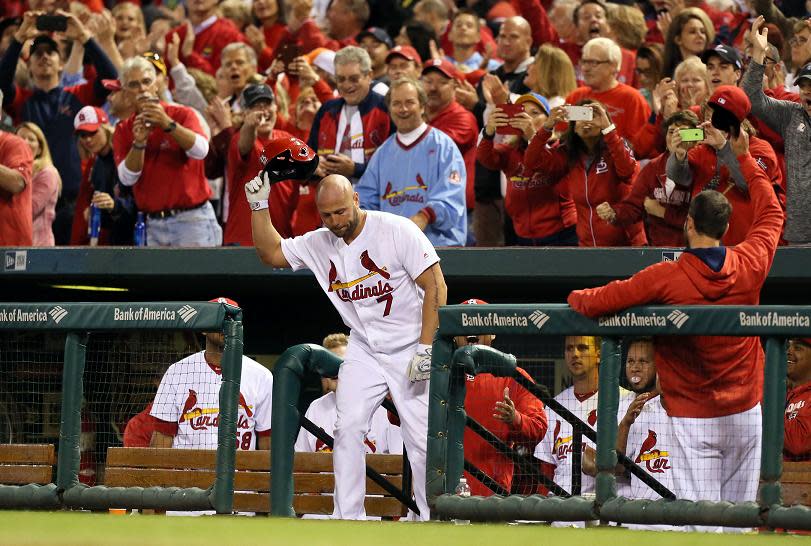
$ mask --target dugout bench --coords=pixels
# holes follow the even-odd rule
[[[56,462],[55,447],[51,444],[8,444],[0,446],[0,484],[7,485],[19,485],[36,484],[43,485],[51,483],[53,478],[53,468]]]
[[[105,485],[109,487],[174,487],[207,489],[215,482],[216,451],[162,448],[109,448],[107,455]],[[330,515],[333,511],[334,478],[331,452],[296,453],[294,461],[294,488],[293,507],[297,515],[308,514]],[[266,451],[236,451],[233,511],[266,514],[270,512],[270,452]],[[405,515],[406,509],[400,502],[367,477],[366,513],[370,516],[400,517]],[[397,487],[402,485],[403,459],[402,455],[367,454],[366,463]]]

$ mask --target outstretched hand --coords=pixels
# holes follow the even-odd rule
[[[759,64],[763,64],[768,47],[768,29],[765,25],[765,20],[763,16],[758,16],[753,23],[749,35],[749,40],[752,45],[752,59]]]

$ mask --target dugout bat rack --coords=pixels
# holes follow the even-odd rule
[[[653,306],[633,308],[593,321],[560,304],[522,304],[510,305],[447,306],[440,309],[440,327],[433,345],[430,385],[428,454],[427,459],[427,493],[433,516],[480,521],[527,520],[550,521],[610,520],[622,523],[811,529],[811,509],[805,506],[783,506],[780,481],[782,470],[783,416],[786,393],[786,338],[811,336],[811,306]],[[619,375],[622,368],[620,342],[623,336],[660,336],[664,335],[762,336],[766,338],[763,407],[763,431],[758,502],[740,503],[677,500],[632,500],[617,496],[615,473]],[[452,494],[462,476],[465,383],[460,376],[485,372],[522,379],[515,371],[515,358],[492,349],[467,347],[455,350],[452,337],[484,334],[524,335],[593,335],[602,337],[597,420],[596,498],[527,496],[519,495],[463,498]]]
[[[233,505],[234,473],[236,454],[235,443],[243,346],[242,312],[240,308],[221,303],[199,302],[122,302],[118,303],[0,303],[0,331],[53,331],[66,333],[62,386],[61,420],[55,484],[0,485],[0,509],[56,509],[62,507],[75,509],[104,510],[111,508],[130,508],[168,510],[215,510],[219,514],[231,514]],[[87,486],[79,482],[81,419],[85,357],[88,336],[95,332],[138,331],[144,330],[213,332],[222,331],[226,337],[222,361],[222,384],[219,395],[220,414],[214,485],[206,489],[197,488],[125,487]]]

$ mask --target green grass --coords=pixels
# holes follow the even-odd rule
[[[510,545],[543,546],[547,545],[566,546],[666,546],[675,545],[718,546],[723,545],[750,546],[811,543],[811,538],[780,535],[720,535],[638,532],[621,529],[555,529],[538,525],[475,524],[467,526],[457,526],[447,523],[354,522],[236,517],[186,517],[142,516],[55,512],[0,512],[0,545],[132,545],[143,546],[160,545],[183,546],[226,545],[386,546],[463,545],[505,546]]]

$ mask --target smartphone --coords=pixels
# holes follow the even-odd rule
[[[277,58],[281,60],[284,64],[286,69],[293,60],[301,55],[299,48],[295,43],[288,42],[283,45],[278,53]]]
[[[43,31],[57,31],[61,32],[67,30],[67,17],[60,15],[49,15],[39,15],[36,20],[36,29]]]
[[[500,109],[510,118],[516,117],[516,115],[524,111],[523,106],[524,105],[518,104],[503,103],[496,106]],[[519,135],[523,133],[520,129],[510,126],[504,126],[496,128],[496,134],[507,135]]]
[[[704,140],[704,130],[700,128],[693,129],[680,129],[679,134],[683,142],[698,142]]]
[[[589,106],[574,106],[569,105],[565,106],[566,112],[566,121],[593,121],[593,109]]]

